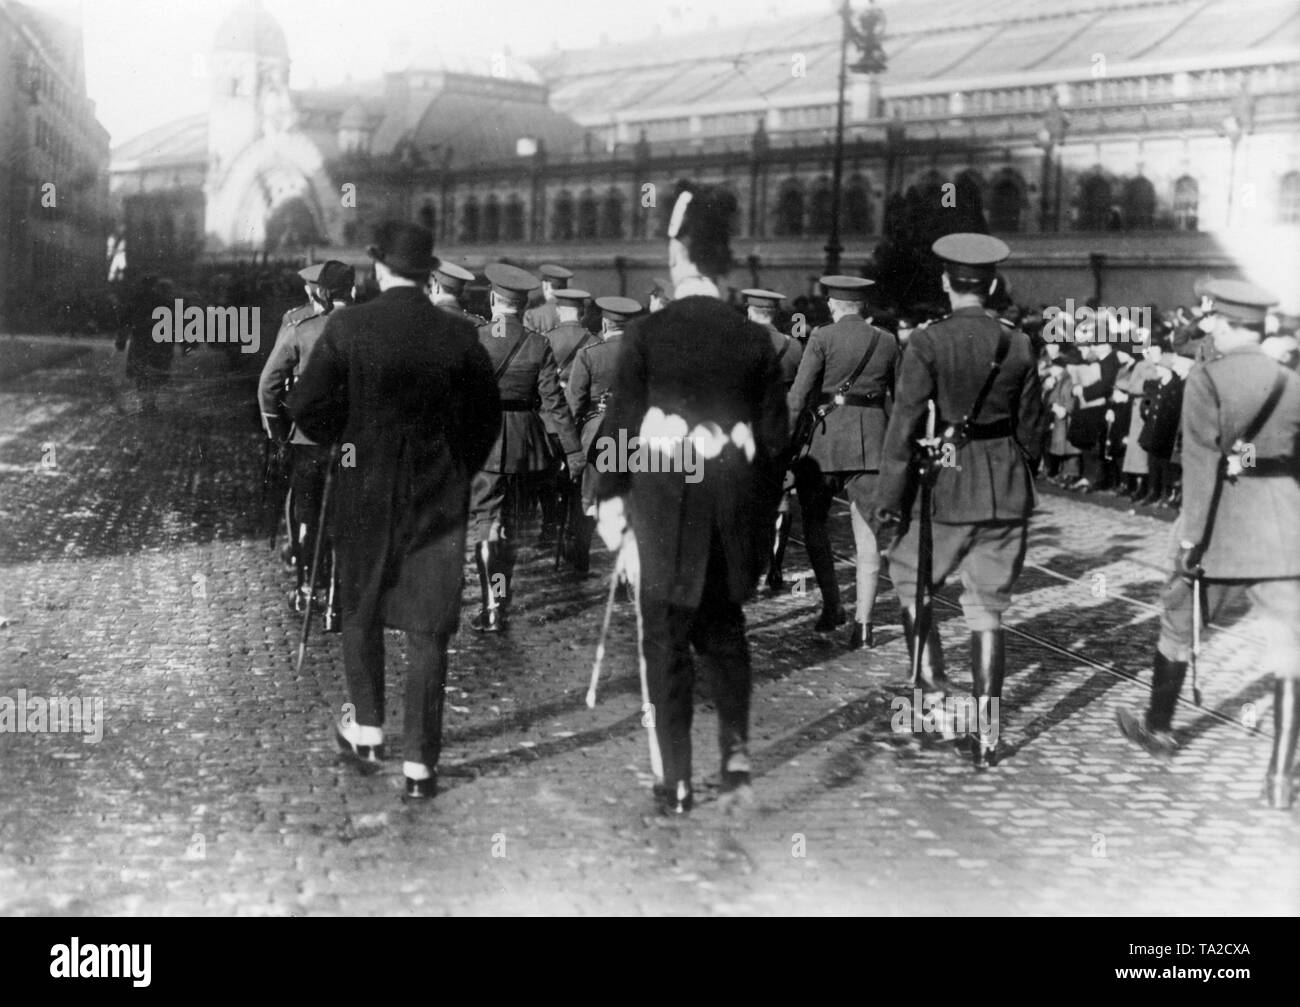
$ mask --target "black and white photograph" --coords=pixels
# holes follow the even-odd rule
[[[1111,919],[1091,963],[1113,989],[1142,978],[1240,984],[1265,975],[1239,925],[1300,912],[1300,2],[1292,0],[374,0],[0,0],[0,916],[66,921],[27,972],[149,986],[151,945],[105,944],[66,918],[287,917],[869,917]]]

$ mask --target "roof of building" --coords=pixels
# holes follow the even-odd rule
[[[154,128],[119,145],[112,150],[112,166],[114,171],[165,167],[206,160],[208,116],[204,113],[185,117]]]
[[[1112,71],[1119,64],[1192,57],[1212,38],[1216,54],[1274,47],[1295,47],[1300,40],[1300,21],[1294,0],[1062,0],[1045,5],[1039,0],[892,0],[880,7],[886,16],[883,43],[889,66],[881,81],[887,91],[915,85],[1064,69],[1087,77],[1101,53]],[[840,29],[839,14],[831,13],[765,20],[733,27],[555,53],[533,61],[549,84],[553,107],[587,119],[692,105],[755,104],[833,94],[837,84]]]
[[[288,61],[289,57],[287,41],[282,27],[259,0],[244,0],[228,14],[215,33],[213,40],[213,52],[229,51],[248,53],[254,53],[265,58]]]

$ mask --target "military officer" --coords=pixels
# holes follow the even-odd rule
[[[563,266],[554,264],[543,264],[540,268],[543,302],[536,307],[527,310],[524,314],[523,323],[525,327],[545,335],[560,322],[557,310],[556,293],[567,287],[573,273]]]
[[[928,405],[933,400],[937,431],[955,428],[946,442],[933,493],[931,588],[938,589],[953,572],[959,571],[964,589],[961,601],[971,638],[972,683],[981,730],[972,752],[977,769],[995,764],[998,750],[997,710],[1005,669],[1003,617],[1025,557],[1029,519],[1034,505],[1033,469],[1036,465],[1043,404],[1036,357],[1028,336],[1000,319],[984,305],[995,282],[995,264],[1010,255],[1006,244],[986,234],[958,233],[939,238],[931,248],[943,262],[942,284],[953,311],[945,318],[915,331],[902,361],[881,464],[877,519],[887,526],[909,512],[913,516],[889,553],[890,573],[897,591],[909,647],[913,647],[920,525],[912,500],[916,475],[912,463],[917,440],[926,432]],[[922,686],[931,696],[942,697],[946,684],[937,631],[931,631],[923,651]],[[985,386],[988,390],[978,411],[973,412]]]
[[[297,587],[290,599],[295,611],[303,611],[308,603],[310,555],[316,539],[321,498],[330,452],[329,445],[319,445],[300,428],[292,424],[284,407],[284,398],[294,382],[301,376],[332,311],[352,304],[355,275],[352,267],[335,259],[309,266],[298,273],[313,291],[313,298],[322,308],[316,313],[289,312],[261,373],[258,392],[264,427],[268,437],[280,448],[290,445],[292,504],[290,519],[290,539],[297,576]],[[327,601],[323,613],[326,631],[334,632],[339,628],[334,565],[331,561]]]
[[[788,392],[796,376],[804,347],[800,341],[780,332],[775,323],[775,316],[784,295],[775,291],[756,288],[741,290],[741,295],[745,303],[748,320],[760,325],[769,333],[777,359],[783,391]],[[780,593],[784,585],[782,573],[784,556],[788,541],[792,519],[790,511],[790,492],[793,488],[792,476],[779,503],[767,576],[767,585],[770,590]]]
[[[1265,786],[1265,802],[1272,808],[1287,809],[1293,802],[1291,777],[1300,729],[1300,406],[1300,377],[1263,353],[1260,344],[1267,307],[1277,302],[1269,293],[1242,281],[1214,280],[1205,287],[1212,304],[1206,327],[1219,356],[1193,368],[1185,384],[1182,407],[1183,501],[1175,532],[1174,575],[1165,592],[1148,709],[1143,720],[1124,707],[1117,711],[1121,732],[1153,754],[1169,758],[1178,748],[1171,729],[1173,711],[1186,674],[1193,635],[1192,591],[1200,589],[1207,624],[1244,593],[1264,620],[1266,646],[1262,660],[1274,676],[1274,740]]]
[[[505,628],[504,608],[509,602],[512,565],[509,549],[518,531],[504,511],[510,479],[545,470],[552,462],[547,427],[555,433],[566,457],[570,478],[579,478],[586,460],[559,383],[558,370],[550,342],[519,320],[530,292],[538,287],[538,281],[523,269],[495,262],[484,271],[491,285],[492,321],[478,328],[478,337],[491,359],[500,393],[502,413],[497,439],[473,482],[471,508],[476,556],[483,605],[471,625],[477,631],[499,632]]]
[[[555,291],[555,304],[558,323],[545,334],[556,360],[561,390],[565,389],[578,350],[596,338],[582,325],[581,317],[590,294],[578,288],[565,288]],[[553,465],[538,476],[536,483],[542,517],[542,528],[537,545],[545,547],[553,543],[566,510],[576,509],[578,498],[573,480],[569,479],[563,465],[563,455],[554,431],[548,429],[554,460]]]
[[[485,324],[487,320],[468,311],[463,305],[467,286],[474,278],[474,273],[452,262],[440,259],[436,261],[430,280],[429,297],[434,305],[456,316],[470,320],[477,326]]]
[[[599,456],[598,438],[601,434],[614,378],[615,365],[626,325],[643,311],[638,301],[622,297],[603,297],[595,300],[602,313],[601,337],[577,350],[566,389],[567,400],[580,432],[582,446],[588,460],[588,467],[583,473],[580,503],[572,508],[571,520],[575,533],[571,560],[580,573],[588,573],[590,544],[595,524],[596,461]]]
[[[381,293],[375,300],[332,314],[287,405],[294,420],[318,443],[340,442],[346,451],[337,472],[337,495],[331,523],[341,565],[344,665],[354,714],[335,726],[338,747],[365,763],[382,762],[385,704],[384,627],[405,630],[407,639],[403,736],[406,798],[423,800],[436,794],[449,640],[459,627],[470,475],[481,466],[500,427],[498,396],[491,365],[472,325],[432,306],[425,292],[432,256],[432,233],[414,224],[391,222],[381,226],[369,251]]]
[[[852,649],[872,646],[872,615],[880,564],[874,533],[868,522],[873,512],[873,497],[887,422],[886,401],[893,386],[899,348],[893,335],[868,323],[862,316],[870,280],[848,276],[825,276],[820,281],[828,297],[832,323],[812,330],[787,399],[790,416],[797,417],[804,408],[835,406],[814,429],[809,453],[795,464],[796,487],[800,502],[806,547],[822,597],[822,613],[814,629],[828,633],[845,621],[827,527],[833,496],[845,490],[849,497],[855,544],[856,616],[848,645]],[[846,395],[835,394],[851,379]]]
[[[684,188],[676,200],[669,229],[669,255],[677,298],[669,307],[631,323],[622,339],[603,433],[620,443],[646,445],[674,456],[652,466],[597,463],[598,531],[609,549],[633,549],[640,646],[648,691],[654,752],[662,757],[655,795],[662,813],[685,815],[693,805],[691,746],[695,649],[712,677],[712,697],[717,707],[722,789],[727,805],[752,801],[748,739],[751,668],[742,606],[761,572],[780,485],[779,475],[788,432],[776,361],[768,333],[737,315],[720,297],[716,282],[730,267],[729,231],[736,212],[735,198],[724,190]],[[684,465],[688,443],[693,463]]]

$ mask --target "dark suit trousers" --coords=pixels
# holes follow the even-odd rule
[[[449,635],[407,632],[408,655],[403,730],[405,760],[424,764],[432,769],[437,765],[441,747],[444,689],[446,676]],[[382,726],[384,717],[385,678],[383,624],[357,625],[345,614],[343,628],[344,663],[350,698],[355,708],[356,723],[363,726]]]
[[[663,758],[664,782],[671,789],[680,781],[691,784],[691,730],[693,718],[694,649],[709,675],[712,695],[717,711],[719,744],[723,768],[732,753],[747,744],[751,681],[751,665],[742,606],[729,600],[726,567],[718,535],[715,529],[701,602],[695,610],[639,597],[643,649],[654,726]]]

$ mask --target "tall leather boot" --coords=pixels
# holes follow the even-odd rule
[[[480,581],[482,603],[480,611],[471,622],[471,628],[479,632],[499,632],[504,629],[504,620],[499,601],[494,591],[493,578],[495,571],[494,543],[483,541],[476,544],[475,555],[476,565]]]
[[[1153,663],[1153,674],[1149,706],[1144,718],[1140,720],[1127,706],[1117,709],[1117,718],[1121,732],[1129,739],[1156,757],[1167,759],[1173,755],[1178,746],[1171,729],[1173,712],[1187,671],[1187,662],[1170,661],[1157,648]]]
[[[1274,694],[1274,737],[1273,752],[1266,777],[1265,800],[1268,807],[1280,810],[1290,809],[1294,798],[1291,776],[1295,765],[1297,742],[1300,737],[1300,682],[1295,678],[1279,678],[1275,681]]]
[[[778,513],[776,518],[775,535],[769,567],[766,579],[766,585],[769,590],[775,593],[779,593],[784,589],[783,570],[783,562],[789,538],[792,520],[791,513]]]
[[[970,632],[972,691],[976,705],[976,733],[972,750],[973,761],[977,770],[984,770],[997,763],[1000,731],[1000,713],[1001,693],[1005,670],[1005,631],[999,628]]]
[[[825,525],[813,525],[805,529],[805,549],[822,597],[822,614],[814,626],[816,632],[830,632],[847,622],[847,616],[843,608],[834,566],[834,559]]]
[[[941,643],[937,628],[932,621],[921,663],[919,684],[927,700],[932,695],[942,698],[948,687]],[[911,611],[904,607],[901,611],[901,617],[909,658],[909,668],[914,656],[915,623]]]
[[[590,569],[590,550],[597,519],[580,514],[572,520],[573,530],[570,557],[575,570],[582,574],[587,574]]]

